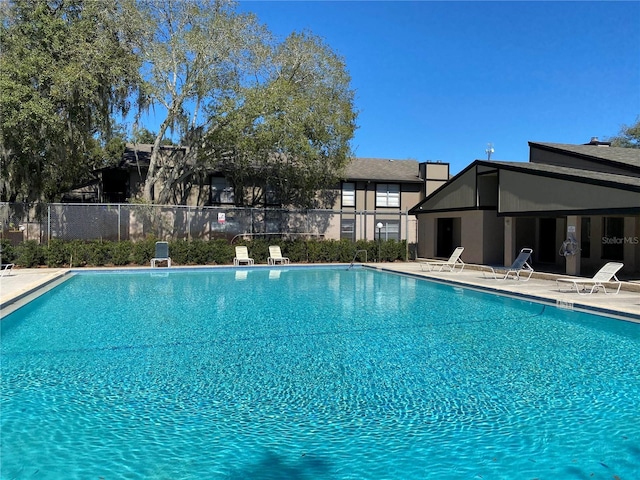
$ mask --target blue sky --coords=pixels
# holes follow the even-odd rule
[[[618,134],[622,126],[634,123],[640,117],[640,2],[555,2],[547,1],[525,2],[335,1],[240,1],[240,10],[252,12],[277,35],[283,38],[293,31],[308,30],[320,37],[345,60],[356,95],[356,107],[359,111],[358,126],[352,145],[355,155],[361,157],[426,160],[449,162],[453,175],[477,158],[486,158],[487,143],[493,143],[493,160],[528,161],[528,141],[580,144],[588,142],[593,135],[603,138]]]

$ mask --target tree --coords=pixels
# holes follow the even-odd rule
[[[137,144],[153,144],[155,141],[158,134],[143,127],[139,128],[135,127],[133,131],[130,139],[132,143]],[[168,138],[164,138],[161,143],[164,145],[175,145],[172,139]]]
[[[143,192],[143,200],[166,204],[179,183],[201,171],[204,166],[197,162],[201,132],[208,128],[208,119],[202,115],[203,108],[221,101],[232,91],[237,83],[237,72],[245,70],[242,65],[250,48],[247,44],[256,36],[251,30],[258,28],[252,18],[234,15],[231,3],[223,0],[169,0],[161,2],[141,0],[130,0],[129,5],[129,20],[137,25],[141,33],[138,46],[142,61],[142,75],[145,80],[144,91],[144,106],[149,109],[160,105],[166,112],[161,122],[154,141]],[[187,156],[182,149],[177,149],[171,158],[164,158],[160,148],[170,131],[181,137],[185,146],[189,147]]]
[[[0,26],[0,46],[3,56],[0,72],[0,150],[1,166],[0,199],[11,201],[54,200],[60,193],[90,177],[90,170],[104,162],[102,154],[96,154],[96,148],[103,148],[111,139],[111,114],[116,111],[125,112],[138,77],[138,60],[131,48],[128,32],[122,25],[118,1],[102,2],[87,0],[12,0],[1,5],[3,22]]]
[[[611,142],[612,147],[613,146],[629,148],[640,148],[640,116],[633,125],[623,125],[618,135],[607,140]]]
[[[350,80],[343,61],[316,37],[307,33],[292,33],[282,44],[275,46],[264,66],[264,77],[240,90],[237,106],[222,113],[219,124],[226,122],[225,128],[212,130],[205,135],[205,152],[212,157],[210,162],[230,180],[238,197],[245,198],[244,191],[249,187],[258,187],[248,197],[255,204],[267,204],[265,195],[270,195],[269,203],[307,207],[318,206],[316,192],[334,185],[339,179],[350,158],[349,142],[354,135],[356,115],[353,105],[353,93],[349,86]],[[232,146],[231,150],[224,151],[226,146]]]
[[[275,192],[282,203],[307,204],[315,190],[329,185],[336,180],[349,155],[348,143],[354,131],[353,93],[342,61],[317,39],[307,35],[291,35],[283,44],[277,44],[263,25],[258,24],[254,16],[236,14],[234,2],[223,0],[182,0],[162,2],[136,2],[137,22],[148,27],[149,35],[143,39],[140,48],[144,63],[145,92],[150,105],[160,104],[167,111],[155,139],[143,193],[145,200],[165,204],[178,189],[179,184],[197,177],[202,181],[213,168],[222,172],[234,183],[236,201],[243,202],[245,189],[260,179],[263,194],[268,188]],[[179,135],[185,149],[175,149],[172,158],[163,158],[159,147],[170,130]]]

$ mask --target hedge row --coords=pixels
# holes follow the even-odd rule
[[[13,263],[21,267],[83,267],[139,265],[148,266],[155,253],[155,238],[151,237],[143,241],[134,242],[126,241],[117,242],[107,241],[65,241],[53,239],[46,245],[41,245],[34,241],[26,241],[14,246],[6,239],[0,240],[2,247],[2,263]],[[406,260],[406,241],[360,241],[354,242],[346,240],[309,240],[273,241],[254,239],[240,244],[247,245],[251,256],[257,264],[267,263],[269,245],[280,245],[284,257],[289,257],[292,263],[316,263],[331,262],[348,263],[352,261],[357,250],[365,250],[367,262],[380,261],[389,262]],[[235,244],[231,245],[223,239],[209,241],[195,240],[169,242],[169,250],[172,263],[178,265],[217,265],[232,264],[235,253]],[[365,254],[359,253],[356,261],[361,262],[365,261]]]

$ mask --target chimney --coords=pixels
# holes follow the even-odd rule
[[[420,163],[419,164],[419,179],[422,180],[426,180],[426,172],[427,162],[422,162]]]

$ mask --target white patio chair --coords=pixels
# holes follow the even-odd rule
[[[249,257],[248,248],[245,246],[236,246],[235,251],[236,255],[234,259],[234,266],[245,265],[254,265],[254,259]]]
[[[505,280],[513,276],[513,279],[525,281],[529,280],[534,270],[528,262],[532,253],[532,248],[523,248],[511,266],[507,268],[505,267],[497,267],[485,266],[485,268],[490,270],[494,279]],[[527,277],[523,279],[521,276],[522,273],[526,273]],[[489,272],[485,271],[482,275],[486,277]]]
[[[578,294],[584,295],[591,294],[601,288],[606,295],[608,293],[604,284],[608,284],[614,288],[617,286],[616,291],[610,294],[615,294],[619,293],[621,287],[621,283],[616,276],[616,273],[623,267],[623,263],[615,262],[609,262],[602,267],[592,278],[578,278],[562,277],[555,280],[559,291],[561,291],[561,284],[568,284],[570,288],[569,291],[573,291],[574,287]]]
[[[269,246],[269,252],[270,256],[268,258],[268,265],[285,264],[291,263],[288,257],[283,257],[282,255],[280,246]]]
[[[460,257],[463,251],[464,251],[464,247],[457,247],[453,252],[448,260],[444,262],[432,261],[426,261],[420,262],[421,268],[424,272],[425,268],[429,271],[440,271],[447,270],[451,272],[455,271],[456,266],[460,265],[460,269],[456,271],[461,272],[464,268],[465,264]]]

